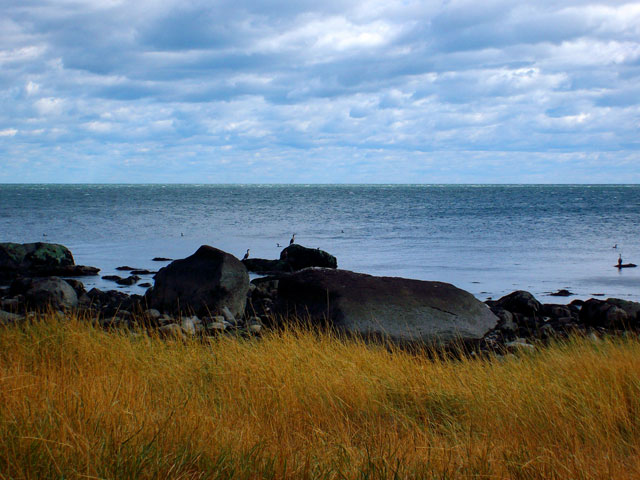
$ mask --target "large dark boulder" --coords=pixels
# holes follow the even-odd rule
[[[332,255],[322,250],[309,248],[296,244],[291,244],[282,251],[280,255],[280,260],[285,262],[290,266],[291,270],[295,271],[310,267],[337,268],[337,259]]]
[[[19,288],[12,284],[12,289],[16,290],[18,288],[22,289],[27,307],[31,309],[44,309],[48,308],[59,309],[67,309],[77,307],[78,303],[77,293],[71,285],[64,280],[58,277],[48,277],[46,278],[41,278],[21,279]]]
[[[515,291],[493,302],[488,302],[491,306],[492,310],[497,309],[504,309],[513,313],[517,313],[529,317],[535,317],[541,313],[542,305],[531,293],[524,291]]]
[[[37,276],[74,276],[97,275],[99,268],[75,265],[73,257],[68,248],[63,245],[39,242],[22,244],[8,242],[10,243],[0,243],[0,280],[12,279],[18,275]]]
[[[174,261],[167,266],[159,270],[155,277],[155,285],[147,294],[149,306],[158,310],[179,313],[202,315],[213,315],[219,313],[226,305],[236,318],[243,314],[249,285],[249,277],[246,268],[235,256],[207,245],[200,247],[194,254],[187,258]]]
[[[580,319],[585,325],[594,327],[615,328],[631,328],[637,326],[637,316],[640,309],[640,304],[632,302],[616,299],[608,299],[605,301],[597,299],[591,298],[582,305],[580,312]]]
[[[331,325],[352,334],[367,337],[384,337],[400,343],[414,344],[419,343],[445,345],[457,340],[465,341],[476,341],[496,325],[497,318],[486,305],[477,300],[473,295],[450,284],[391,277],[377,277],[344,270],[321,268],[309,268],[280,278],[278,285],[280,312],[284,315],[296,315],[303,321],[308,317],[315,322],[327,322]]]

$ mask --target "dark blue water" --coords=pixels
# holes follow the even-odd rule
[[[566,287],[585,299],[595,294],[640,300],[640,268],[620,271],[612,267],[621,253],[623,260],[640,264],[640,186],[359,186],[100,185],[0,185],[0,241],[30,242],[42,240],[64,244],[72,250],[77,263],[100,267],[103,274],[112,274],[119,265],[156,269],[163,265],[150,261],[155,256],[178,258],[190,255],[202,244],[212,245],[241,257],[249,247],[253,257],[276,258],[295,231],[298,244],[325,250],[337,256],[340,267],[366,273],[450,282],[469,291],[481,299],[496,298],[515,289],[526,289],[548,302],[547,293]],[[85,279],[86,285],[113,288],[114,284],[95,279]],[[128,289],[141,294],[141,286]]]

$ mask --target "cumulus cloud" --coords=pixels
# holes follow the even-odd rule
[[[427,2],[340,1],[258,2],[254,0],[182,1],[10,0],[4,3],[0,42],[0,157],[4,181],[127,181],[322,182],[411,182],[640,181],[639,161],[640,99],[640,4],[622,1],[512,2],[507,0]],[[93,165],[81,180],[78,164]]]

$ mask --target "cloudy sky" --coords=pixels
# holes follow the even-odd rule
[[[537,0],[353,1],[163,0],[0,0],[0,182],[369,183],[640,183],[640,2]]]

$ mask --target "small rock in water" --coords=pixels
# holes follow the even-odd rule
[[[129,286],[134,284],[141,278],[136,275],[132,275],[128,277],[118,280],[115,282],[119,285]]]
[[[570,296],[575,295],[575,294],[566,289],[561,289],[556,292],[552,293],[550,293],[550,296],[566,297]]]
[[[117,275],[108,275],[100,277],[104,280],[112,281],[116,282],[123,279],[123,278]]]
[[[153,274],[158,272],[154,272],[144,269],[137,269],[135,270],[131,270],[130,274],[131,273],[133,275],[148,275]]]
[[[153,261],[160,262],[166,262],[171,261],[174,259],[162,257],[155,257],[151,260]]]
[[[144,282],[146,283],[140,283],[138,286],[146,288],[148,288],[152,286],[152,284],[148,282]]]
[[[117,269],[115,270],[122,271],[131,271],[136,269],[134,267],[126,266],[120,266],[115,268]]]

